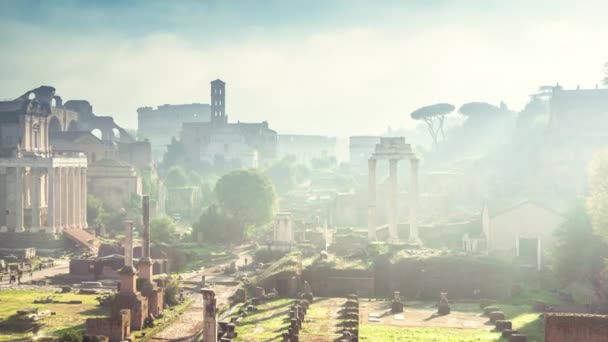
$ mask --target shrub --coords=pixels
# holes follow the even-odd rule
[[[179,304],[179,281],[175,279],[172,278],[167,284],[166,288],[165,289],[165,303],[167,303],[167,305],[172,306]]]
[[[60,342],[79,342],[83,341],[83,334],[80,332],[73,330],[68,330],[59,336],[57,341]]]

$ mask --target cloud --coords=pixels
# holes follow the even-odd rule
[[[504,100],[512,107],[520,108],[537,86],[558,81],[574,87],[577,83],[592,87],[601,77],[601,67],[608,54],[608,49],[600,44],[602,30],[590,23],[577,25],[558,19],[522,25],[513,20],[510,27],[499,27],[453,19],[425,24],[397,23],[392,16],[388,25],[365,23],[291,31],[286,27],[243,27],[238,33],[219,40],[217,32],[200,31],[184,33],[160,27],[144,34],[128,35],[112,30],[69,31],[70,21],[60,31],[18,21],[4,20],[0,25],[0,40],[8,53],[0,53],[0,97],[15,97],[29,89],[45,84],[53,85],[65,99],[88,99],[98,114],[113,115],[125,127],[136,127],[136,109],[141,106],[209,101],[209,81],[219,77],[227,81],[227,106],[231,121],[267,121],[280,132],[333,134],[340,135],[381,133],[388,125],[395,127],[410,125],[409,113],[418,107],[436,102],[451,102],[455,104],[479,100],[497,103]],[[501,24],[510,22],[503,18]]]

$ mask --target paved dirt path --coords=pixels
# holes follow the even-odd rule
[[[40,280],[62,274],[66,274],[69,273],[69,260],[65,259],[55,259],[53,267],[47,268],[40,271],[34,271],[31,278],[29,272],[24,272],[21,280],[25,283],[33,280],[35,281]],[[13,288],[19,286],[15,283],[9,284],[8,276],[5,275],[0,283],[0,289]]]
[[[185,296],[193,301],[191,305],[178,317],[176,321],[155,335],[150,341],[156,342],[167,341],[180,342],[193,341],[203,329],[203,306],[202,295],[198,292],[200,286],[184,287]],[[208,277],[216,276],[221,276],[221,266],[216,266],[207,269],[203,269],[189,274],[184,277],[184,283],[200,283],[202,274]],[[217,284],[212,286],[216,293],[217,305],[218,309],[228,304],[228,299],[234,292],[237,286],[221,285]],[[250,262],[251,258],[249,254],[249,246],[240,246],[234,249],[237,254],[236,263],[238,267],[245,264],[245,259]]]

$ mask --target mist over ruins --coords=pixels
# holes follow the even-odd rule
[[[608,30],[604,17],[608,4],[593,2],[512,3],[497,1],[258,1],[5,1],[0,2],[0,263],[0,341],[116,342],[129,341],[284,341],[422,341],[597,342],[608,340],[608,52],[600,43]]]

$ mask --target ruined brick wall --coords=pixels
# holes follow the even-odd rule
[[[110,342],[121,342],[130,336],[130,310],[121,310],[117,315],[110,318],[95,318],[87,319],[85,324],[86,330],[86,334],[92,336],[107,336]]]
[[[401,291],[401,294],[407,298],[436,299],[440,292],[448,292],[450,298],[474,298],[474,289],[479,289],[483,298],[500,298],[506,296],[512,288],[516,275],[510,265],[493,258],[481,256],[455,255],[436,255],[438,256],[405,258],[391,264],[375,264],[376,283],[387,283],[385,279],[389,279],[389,286],[379,290],[376,295],[389,296],[393,290]]]
[[[593,315],[571,314],[546,314],[545,319],[545,342],[572,342],[576,341],[595,342],[600,342],[607,341],[608,337],[608,315]]]
[[[129,309],[131,314],[130,319],[130,326],[131,330],[143,330],[145,320],[148,316],[148,299],[140,294],[138,293],[130,295],[117,294],[112,304],[111,313],[112,311],[112,317],[116,317],[125,309]]]
[[[374,275],[372,271],[355,269],[349,270],[323,269],[312,269],[304,272],[303,277],[312,285],[314,296],[344,297],[350,294],[355,293],[363,297],[375,297],[375,286]]]
[[[164,303],[164,290],[161,288],[151,288],[142,292],[142,293],[148,300],[148,309],[149,313],[153,315],[154,317],[158,317],[163,311]]]

